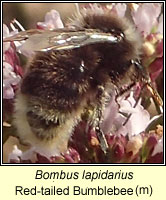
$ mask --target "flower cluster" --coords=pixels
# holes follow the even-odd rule
[[[151,3],[147,4],[145,3],[138,7],[134,9],[134,7],[131,13],[135,24],[138,30],[142,35],[143,41],[144,41],[143,46],[144,53],[143,55],[142,62],[149,72],[152,81],[155,81],[157,78],[161,73],[163,69],[163,14],[161,14],[161,4],[157,3]]]
[[[105,113],[104,118],[102,125],[103,130],[105,133],[106,140],[109,147],[106,156],[102,151],[99,140],[97,137],[96,132],[83,121],[77,126],[69,142],[69,148],[67,152],[58,156],[46,157],[40,154],[40,152],[36,152],[34,147],[30,148],[29,150],[24,152],[20,150],[15,147],[15,150],[11,153],[9,158],[10,162],[19,163],[33,163],[31,162],[40,163],[161,163],[163,160],[163,132],[161,124],[156,126],[153,131],[144,131],[151,122],[149,113],[144,109],[139,102],[134,110],[133,105],[135,102],[134,98],[131,96],[126,99],[121,99],[119,102],[122,107],[121,109],[129,109],[123,111],[128,112],[133,112],[133,117],[130,117],[128,121],[124,127],[123,124],[125,122],[126,118],[116,110],[117,108],[117,102],[113,99],[104,112],[109,112],[110,113]]]
[[[116,99],[113,94],[111,100],[107,106],[104,113],[101,127],[105,135],[106,141],[108,145],[108,149],[106,154],[102,151],[100,143],[95,131],[90,127],[86,121],[82,121],[76,128],[69,142],[67,152],[59,155],[54,155],[51,157],[44,157],[41,153],[36,151],[35,147],[31,147],[27,150],[24,150],[16,145],[13,146],[13,150],[7,155],[9,163],[163,163],[163,140],[162,115],[157,115],[152,118],[147,110],[142,105],[141,99],[137,100],[137,88],[135,91],[131,91],[129,96]],[[141,62],[148,72],[155,88],[157,87],[156,80],[160,78],[163,70],[163,16],[161,13],[161,3],[149,3],[137,4],[133,3],[129,4],[114,3],[112,4],[107,4],[103,9],[108,9],[116,14],[120,17],[124,17],[126,14],[128,5],[131,12],[131,16],[136,26],[142,37],[143,43],[143,53]],[[17,51],[18,52],[28,57],[33,53],[31,46],[28,42],[20,45],[15,42],[4,42],[3,47],[3,99],[13,99],[15,96],[15,92],[22,76],[22,70]],[[46,14],[44,22],[37,22],[37,29],[46,29],[51,30],[64,27],[58,12],[53,10]],[[15,28],[11,33],[5,24],[3,30],[4,38],[13,35],[19,31]],[[98,4],[87,4],[89,8],[94,9],[98,12],[102,12],[103,8]]]
[[[22,71],[19,61],[19,59],[16,53],[16,46],[11,42],[5,42],[7,43],[3,43],[3,98],[6,99],[10,99],[14,98],[14,94],[15,94],[14,90],[16,85],[18,84],[21,79]],[[10,33],[8,28],[4,23],[3,28],[3,36],[4,38],[16,33],[16,31],[11,33]]]

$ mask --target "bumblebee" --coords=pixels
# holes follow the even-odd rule
[[[14,124],[16,125],[20,139],[26,143],[36,147],[42,153],[48,155],[54,155],[66,151],[68,142],[75,127],[81,120],[86,111],[90,108],[92,112],[88,119],[89,123],[94,127],[100,140],[103,151],[106,151],[107,145],[105,138],[100,128],[103,111],[107,102],[114,90],[118,91],[126,83],[135,81],[137,77],[136,68],[133,63],[140,58],[141,50],[141,42],[140,37],[131,23],[125,18],[121,18],[106,11],[97,14],[94,10],[86,9],[66,25],[66,28],[49,31],[50,30],[38,30],[36,29],[20,32],[18,34],[8,38],[4,41],[25,41],[24,46],[27,50],[29,49],[35,52],[27,66],[27,69],[20,86],[15,103],[15,107]]]

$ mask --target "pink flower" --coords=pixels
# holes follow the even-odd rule
[[[149,73],[150,76],[152,81],[155,81],[160,74],[163,70],[163,37],[162,35],[157,33],[152,33],[154,34],[149,34],[146,38],[144,44],[143,43],[144,57],[143,62],[148,64],[147,66]]]
[[[131,137],[131,138],[128,142],[126,146],[126,151],[127,153],[132,152],[132,155],[136,155],[139,151],[142,146],[143,142],[142,137],[139,135],[135,136]]]
[[[38,22],[37,24],[37,28],[40,29],[45,29],[52,30],[60,28],[63,28],[64,26],[61,20],[59,13],[55,10],[51,10],[51,11],[46,13],[45,17],[45,21],[43,22]]]
[[[18,33],[18,30],[14,27],[12,23],[11,24],[14,29],[15,30],[13,30],[10,32],[8,27],[4,24],[3,25],[3,39],[14,35]],[[3,42],[3,53],[8,50],[11,44],[10,42]],[[18,42],[14,42],[15,44],[15,46],[19,46],[20,43]]]
[[[159,163],[157,164],[163,163],[163,152],[159,152],[161,153],[158,153],[153,156],[151,156],[147,159],[145,163],[150,163],[154,164],[155,163]]]
[[[158,27],[157,32],[158,32],[162,34],[163,34],[163,15],[162,13],[159,19]]]
[[[127,131],[129,136],[137,135],[138,134],[142,132],[146,129],[147,125],[150,120],[150,114],[145,110],[141,104],[141,100],[140,99],[136,106],[137,107],[134,107],[136,102],[131,93],[130,97],[126,100],[123,100],[122,105],[120,109],[120,111],[128,114],[132,113],[130,118],[126,124],[125,127]]]
[[[156,49],[156,53],[157,57],[163,57],[163,47],[164,43],[163,45],[163,40],[164,39],[160,40],[157,42]]]
[[[152,81],[155,81],[156,79],[163,70],[163,57],[159,58],[157,58],[151,63],[149,67],[150,75]]]
[[[104,112],[104,119],[101,125],[101,127],[104,132],[105,133],[109,133],[113,128],[113,126],[118,128],[118,127],[122,125],[123,122],[121,121],[124,121],[124,117],[118,114],[118,105],[115,100],[115,96],[113,96],[109,104],[106,108]]]
[[[18,149],[17,145],[14,145],[14,147],[13,151],[9,154],[8,158],[9,162],[16,163],[20,163],[20,159],[22,155],[22,151],[19,149]]]
[[[3,64],[3,98],[6,99],[10,99],[14,98],[14,93],[13,86],[17,85],[21,79],[21,77],[15,73],[13,67],[8,63],[4,61]]]
[[[58,162],[65,163],[77,163],[80,161],[80,157],[78,152],[74,149],[73,148],[69,148],[67,152],[62,155],[61,153],[59,156],[51,156],[51,157],[44,155],[40,152],[37,152],[35,148],[36,147],[31,147],[31,148],[23,152],[21,149],[19,149],[17,145],[14,145],[14,149],[13,150],[8,156],[8,162],[11,163],[60,163]]]
[[[148,35],[151,31],[154,26],[158,24],[157,19],[161,11],[161,3],[144,3],[140,5],[137,10],[131,12],[134,22],[138,30],[145,35]]]
[[[92,3],[94,4],[89,4],[84,6],[83,9],[89,9],[89,11],[97,14],[102,14],[106,11],[110,11],[112,13],[116,14],[120,17],[124,17],[125,13],[126,13],[126,9],[127,7],[125,3],[116,3],[108,4],[104,6],[97,3]]]
[[[112,10],[116,10],[115,11],[119,17],[124,17],[126,12],[126,9],[127,7],[125,3],[118,3],[114,4],[114,5],[112,9]]]
[[[4,24],[3,25],[3,38],[8,37],[9,37],[9,31],[8,27]],[[10,46],[10,42],[6,42],[4,43],[3,44],[3,53],[6,53],[4,52],[8,50]]]
[[[74,149],[73,148],[69,148],[67,152],[63,155],[65,160],[66,160],[67,163],[78,163],[80,160],[80,156],[78,152]]]
[[[163,148],[162,150],[163,144],[163,140],[161,139],[159,140],[158,136],[154,134],[150,135],[145,135],[145,139],[146,137],[144,145],[142,149],[142,162],[149,163],[162,163],[163,161]]]
[[[93,3],[91,3],[89,4],[83,5],[82,8],[84,10],[88,10],[93,13],[99,14],[99,15],[104,13],[104,9],[107,9],[105,7],[100,4],[96,3],[91,4]]]
[[[163,135],[162,137],[158,142],[154,148],[153,153],[152,151],[152,156],[153,156],[159,153],[163,152]]]
[[[18,84],[21,79],[22,72],[21,69],[19,65],[19,60],[16,54],[16,48],[13,42],[3,42],[3,98],[6,99],[12,99],[14,96],[14,89],[12,88]],[[14,32],[10,33],[8,28],[4,23],[3,28],[4,38],[14,34]]]
[[[134,98],[132,92],[129,97],[126,99],[119,99],[118,102],[120,106],[120,109],[118,109],[118,105],[114,98],[113,98],[108,106],[105,111],[104,115],[104,119],[102,124],[102,128],[105,133],[109,133],[110,132],[116,134],[120,134],[124,135],[128,134],[129,136],[136,135],[144,131],[150,119],[150,117],[149,113],[145,110],[141,104],[141,101],[138,102],[136,107],[134,107],[134,106],[136,102]],[[124,124],[126,120],[126,116],[130,115],[131,113],[131,116],[128,121],[125,125],[122,124]]]

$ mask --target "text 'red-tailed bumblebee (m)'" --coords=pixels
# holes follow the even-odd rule
[[[106,9],[99,13],[89,9],[83,9],[73,20],[68,22],[65,28],[50,31],[48,30],[30,30],[21,32],[14,36],[8,39],[9,41],[16,40],[25,40],[27,43],[37,39],[40,40],[34,47],[35,54],[30,60],[27,66],[26,71],[16,98],[15,107],[14,123],[17,128],[20,140],[37,148],[43,149],[43,153],[50,155],[54,152],[56,154],[67,151],[68,142],[75,127],[81,120],[84,115],[89,109],[92,111],[88,119],[89,124],[95,129],[104,150],[107,148],[100,126],[103,112],[107,101],[114,92],[119,90],[125,84],[136,79],[137,75],[133,61],[139,60],[141,52],[141,40],[133,25],[126,18],[120,18]]]

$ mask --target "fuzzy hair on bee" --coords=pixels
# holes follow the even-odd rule
[[[98,131],[101,132],[100,125],[104,108],[107,100],[115,89],[117,90],[124,84],[131,80],[136,78],[135,69],[130,61],[139,59],[141,51],[141,42],[138,34],[132,25],[127,19],[123,19],[106,11],[99,13],[87,9],[82,11],[73,20],[68,22],[65,29],[55,31],[51,37],[56,40],[54,44],[41,50],[36,52],[27,66],[26,72],[21,83],[15,102],[15,107],[14,124],[16,125],[20,139],[25,143],[35,146],[41,153],[49,155],[58,154],[67,150],[68,142],[76,126],[82,119],[82,117],[90,107],[93,114],[89,116],[88,122]],[[66,39],[65,45],[60,46],[56,46],[57,42],[57,36],[61,33],[61,38],[65,37],[70,38],[71,43]],[[77,40],[73,39],[75,34]]]

